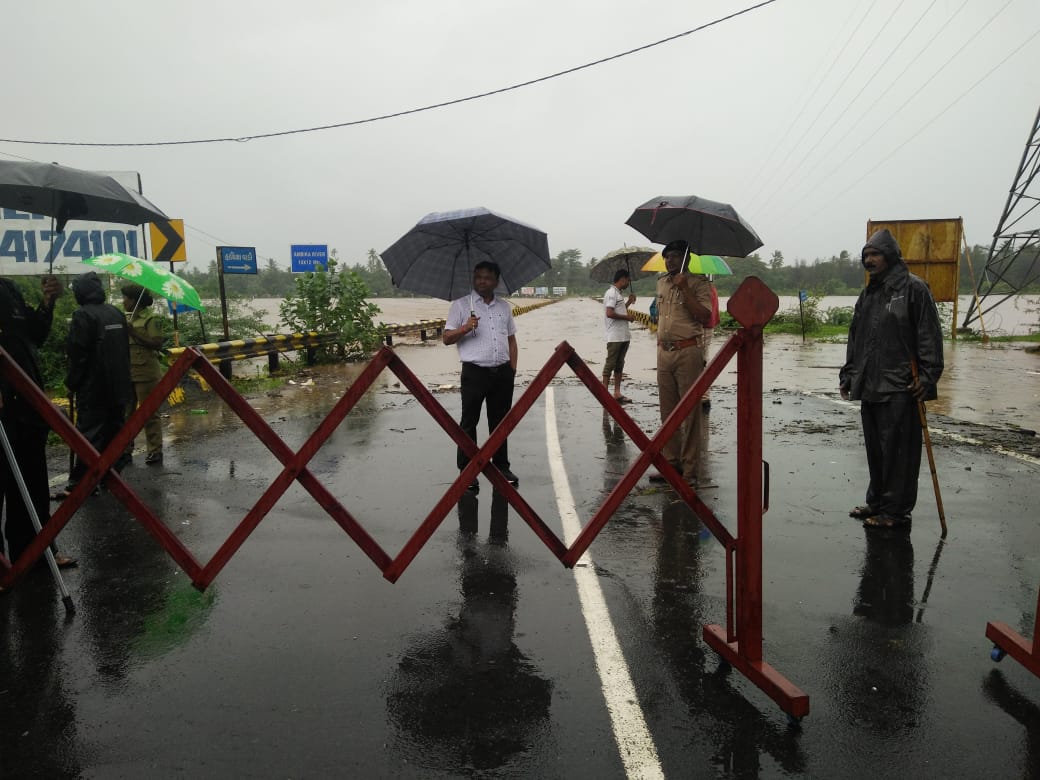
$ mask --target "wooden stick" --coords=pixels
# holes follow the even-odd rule
[[[925,402],[921,400],[917,401],[919,419],[922,429],[937,506],[941,528],[941,538],[945,539],[948,531],[944,511],[937,475],[926,414]],[[911,366],[912,374],[915,384],[918,382],[918,372],[916,360],[911,360]]]

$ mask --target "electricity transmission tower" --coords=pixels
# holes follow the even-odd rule
[[[993,237],[985,267],[976,279],[975,298],[963,322],[963,327],[967,327],[975,319],[985,314],[1035,281],[1040,278],[1040,158],[1040,110],[1038,110],[1004,209]]]

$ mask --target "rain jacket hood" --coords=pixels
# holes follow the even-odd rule
[[[890,267],[904,262],[899,245],[894,237],[888,229],[881,229],[872,234],[868,239],[861,251],[861,263],[868,248],[870,248],[880,251],[885,258]]]
[[[96,273],[91,271],[77,277],[72,284],[72,288],[76,301],[80,305],[105,303],[105,294],[103,286],[100,279]]]
[[[105,292],[100,279],[95,272],[89,272],[78,277],[73,283],[73,292],[80,307],[73,312],[66,340],[66,388],[76,393],[78,405],[81,411],[125,407],[135,397],[130,375],[130,364],[128,326],[125,314],[105,301]]]
[[[879,277],[873,277],[858,298],[848,336],[846,362],[839,374],[840,385],[849,390],[852,399],[879,402],[894,394],[904,394],[912,381],[912,362],[916,364],[922,384],[925,388],[925,401],[937,398],[936,386],[944,367],[941,325],[936,305],[925,282],[910,272],[905,264],[899,262]]]

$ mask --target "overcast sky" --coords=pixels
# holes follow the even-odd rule
[[[989,245],[1040,102],[1040,3],[1035,0],[778,0],[766,6],[658,46],[534,85],[434,110],[348,127],[258,140],[176,146],[93,148],[0,142],[2,159],[26,158],[94,169],[140,171],[146,195],[170,216],[186,220],[190,262],[208,265],[217,244],[253,246],[287,268],[290,243],[328,243],[349,264],[365,261],[369,249],[384,250],[427,213],[483,205],[546,230],[552,255],[578,248],[587,261],[620,246],[648,243],[624,222],[635,206],[659,194],[692,194],[732,203],[764,240],[763,259],[779,248],[788,263],[860,249],[867,220],[963,217],[969,242]],[[182,0],[178,3],[98,0],[88,3],[8,2],[3,13],[5,71],[0,139],[134,143],[245,136],[362,120],[508,87],[666,39],[754,5],[754,1],[486,0],[278,1]]]

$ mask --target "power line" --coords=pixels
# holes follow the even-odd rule
[[[827,51],[814,70],[823,72],[813,89],[794,113],[785,131],[773,146],[759,167],[763,169],[768,168],[780,146],[786,141],[798,120],[831,73],[837,61],[837,57],[833,55],[833,51],[842,52],[856,32],[858,25],[856,25],[843,45]],[[841,29],[846,28],[856,10],[853,6]],[[824,72],[823,64],[828,62],[830,63]],[[745,202],[749,199],[742,196],[739,201]]]
[[[819,90],[835,66],[838,58],[835,58],[824,75],[819,81],[809,97],[802,105],[796,113],[783,137],[782,141],[778,143],[770,153],[766,161],[761,167],[766,167],[771,160],[775,152],[793,129],[802,113]],[[839,54],[845,50],[876,4],[875,0],[867,8],[852,29],[849,35],[839,49]],[[797,147],[800,139],[790,149],[764,181],[758,182],[758,192],[775,176]],[[754,193],[749,199],[749,203],[753,203],[755,198]]]
[[[668,43],[731,20],[771,4],[778,0],[764,0],[756,4],[681,33],[610,56],[554,73],[505,87],[465,97],[369,118],[319,126],[234,137],[217,137],[201,139],[142,142],[99,142],[49,141],[22,139],[6,139],[0,138],[0,142],[54,146],[97,147],[157,147],[232,142],[242,142],[349,127],[391,119],[481,99],[530,86],[588,69]]]
[[[2,155],[30,162],[38,162],[31,158],[7,152],[0,151],[0,155]]]
[[[862,181],[877,170],[878,166],[891,158],[905,146],[914,140],[989,77],[1036,38],[1040,35],[1040,29],[1037,30],[1006,56],[944,108],[931,118],[912,135],[907,138],[885,156],[872,162],[869,168],[858,178],[838,193],[829,197],[824,204],[811,213],[794,223],[791,227],[796,227],[814,217],[828,205],[854,188]]]
[[[959,50],[955,50],[953,54],[935,70],[929,78],[907,97],[905,101],[889,113],[890,116],[896,116],[948,66],[956,57],[960,56]],[[878,123],[874,130],[857,146],[836,165],[834,169],[840,169],[883,129],[884,124]],[[971,33],[972,40],[976,38],[1006,10],[1013,0],[1008,1],[997,11],[979,28]],[[851,186],[842,191],[839,195],[846,193]],[[967,95],[967,90],[961,96]],[[933,117],[925,127],[932,122]],[[856,183],[864,178],[862,176]],[[1000,64],[1006,61],[1005,59]]]
[[[810,132],[859,66],[871,49],[871,41],[867,45],[842,80],[835,88],[828,100],[820,109],[808,127],[803,132],[797,142],[789,151],[780,164],[781,167],[795,150],[807,137]],[[887,28],[903,4],[904,0],[900,0],[898,4],[875,34],[875,38],[881,35]],[[765,200],[769,202],[786,181],[786,180]],[[756,212],[764,207],[765,203],[755,208]],[[792,175],[793,171],[788,174],[788,178]],[[811,153],[814,147],[808,152]]]
[[[824,161],[826,155],[817,155],[815,162],[807,169],[803,167],[806,162],[817,150],[822,143],[834,129],[847,112],[874,80],[889,61],[889,57],[898,50],[939,0],[933,0],[930,4],[907,30],[902,37],[891,49],[889,55],[883,58],[878,66],[858,91],[835,116],[828,128],[790,171],[784,179],[756,209],[759,213],[781,192],[796,173],[804,179]],[[910,66],[925,51],[959,11],[964,8],[968,1],[966,0],[957,11],[946,22],[911,62]],[[861,118],[871,110],[869,106],[835,145],[840,144],[858,125]],[[882,95],[887,91],[887,87],[882,91]],[[889,85],[899,78],[899,75]],[[888,22],[892,19],[890,15]]]
[[[880,90],[880,94],[886,94],[928,50],[954,19],[967,5],[970,0],[965,0],[953,14],[948,17],[923,47],[918,48],[917,53],[898,74],[894,77]],[[817,157],[816,162],[807,169],[798,171],[803,180],[808,178],[809,174],[822,164],[828,155],[838,148],[842,143],[852,132],[860,127],[860,122],[872,111],[872,106],[868,105],[851,124],[849,128],[841,138],[837,140],[827,152]]]

